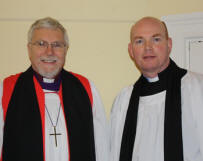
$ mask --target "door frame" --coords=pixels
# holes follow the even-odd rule
[[[189,57],[190,59],[189,47],[189,43],[197,39],[203,39],[203,12],[198,12],[194,13],[186,14],[172,15],[164,16],[160,19],[166,23],[168,29],[169,35],[172,39],[173,44],[172,51],[170,56],[179,66],[184,68],[189,69],[190,66],[189,61],[190,63]]]

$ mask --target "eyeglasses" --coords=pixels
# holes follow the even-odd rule
[[[64,51],[64,50],[66,46],[66,44],[62,42],[57,41],[53,42],[50,43],[46,41],[40,40],[41,41],[37,41],[33,43],[30,42],[29,44],[36,46],[38,50],[44,51],[48,49],[49,45],[51,45],[51,47],[55,52],[59,52]]]

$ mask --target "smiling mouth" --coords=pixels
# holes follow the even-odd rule
[[[55,63],[57,61],[55,60],[41,60],[42,62],[47,63]]]
[[[41,61],[44,63],[56,63],[57,62],[57,58],[55,57],[41,57],[40,60]]]

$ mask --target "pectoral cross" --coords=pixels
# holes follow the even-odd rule
[[[56,126],[53,126],[54,130],[54,133],[53,134],[49,134],[55,136],[55,142],[57,148],[57,135],[63,135],[61,133],[57,133],[56,130]]]

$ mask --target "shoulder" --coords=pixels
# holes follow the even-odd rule
[[[120,111],[127,110],[129,103],[132,92],[134,85],[130,85],[126,87],[121,90],[114,100],[113,106],[111,112],[114,113]]]
[[[82,85],[86,91],[89,97],[91,103],[93,106],[94,101],[95,102],[93,97],[94,97],[96,89],[96,88],[92,82],[84,76],[83,75],[72,72],[67,72],[69,73],[78,80],[79,80],[79,81]]]
[[[84,81],[88,81],[89,83],[89,80],[84,76],[80,74],[72,72],[68,72],[77,78],[81,81],[83,82]]]
[[[203,75],[194,72],[188,71],[186,75],[182,78],[181,91],[182,92],[181,95],[182,99],[183,113],[189,111],[188,113],[191,113],[193,117],[190,118],[193,118],[199,125],[200,121],[197,120],[201,120],[202,123],[203,107]],[[201,127],[203,126],[201,125],[200,125]]]
[[[203,74],[198,73],[190,71],[187,71],[186,75],[183,77],[183,80],[186,81],[193,81],[202,82],[203,80]]]
[[[4,85],[6,83],[7,85],[7,83],[11,84],[15,83],[21,74],[22,73],[16,73],[18,74],[7,76],[9,77],[6,77],[3,81]]]
[[[121,99],[121,100],[127,97],[131,96],[132,91],[134,86],[133,85],[129,85],[129,86],[123,88],[116,97],[116,99]]]
[[[18,79],[21,74],[22,73],[17,73],[19,74],[12,75],[8,77],[3,80],[3,88],[4,94],[6,92],[7,93],[12,92],[15,85]]]
[[[62,70],[62,79],[68,80],[76,83],[80,82],[84,87],[90,88],[90,83],[89,79],[88,79],[84,76],[80,74],[76,73],[75,73],[71,71]]]
[[[188,71],[186,75],[182,78],[181,89],[181,94],[183,107],[190,107],[195,114],[195,111],[200,111],[199,107],[200,108],[202,108],[203,102],[203,75],[194,72]]]
[[[19,74],[12,75],[8,77],[3,80],[3,86],[1,87],[2,89],[1,88],[2,93],[1,91],[2,95],[2,105],[4,109],[4,117],[6,114],[7,108],[12,94],[15,87],[16,82],[21,74],[22,73],[17,73]]]
[[[186,75],[182,78],[182,88],[191,88],[190,90],[196,89],[195,88],[195,87],[199,87],[197,88],[203,90],[203,74],[196,73],[191,71],[187,71]]]

